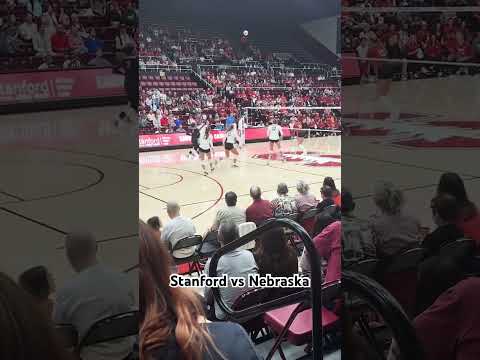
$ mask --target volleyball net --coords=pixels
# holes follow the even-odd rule
[[[313,138],[323,136],[341,135],[341,106],[307,107],[298,107],[292,106],[288,107],[262,106],[257,107],[243,107],[242,114],[239,124],[239,133],[243,142],[245,138],[245,129],[250,128],[264,128],[270,125],[274,121],[283,128],[287,130],[290,137],[294,137],[301,136],[305,138]]]

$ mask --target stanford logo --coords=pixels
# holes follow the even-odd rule
[[[337,167],[341,166],[341,159],[340,155],[328,155],[322,154],[318,152],[312,152],[310,151],[305,154],[301,152],[283,152],[283,158],[288,162],[301,162],[303,165],[315,167]],[[257,159],[269,160],[269,152],[264,154],[259,154],[251,156]],[[281,156],[277,153],[273,155],[272,160],[282,160]]]
[[[410,114],[400,114],[399,121],[389,121],[384,113],[367,113],[365,114],[344,114],[344,123],[350,135],[355,136],[369,136],[373,138],[375,142],[400,145],[412,147],[429,148],[476,148],[480,147],[480,121],[451,121],[447,119],[439,120],[437,115]]]

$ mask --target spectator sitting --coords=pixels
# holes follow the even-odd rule
[[[341,221],[336,221],[329,225],[318,235],[313,240],[314,244],[318,254],[321,258],[327,262],[326,271],[324,282],[329,282],[337,280],[341,278]],[[309,257],[305,248],[300,261],[300,267],[303,272],[307,273],[311,272],[311,267]]]
[[[65,60],[63,64],[63,68],[66,69],[77,69],[82,67],[82,64],[78,55],[76,54],[65,55]]]
[[[424,360],[440,360],[476,359],[480,351],[480,310],[478,306],[480,299],[480,277],[469,277],[442,293],[430,307],[414,319],[413,324],[418,338],[424,350]],[[402,357],[394,341],[388,360],[401,359]]]
[[[150,228],[145,223],[140,223],[140,273],[139,277],[140,287],[140,307],[141,311],[140,328],[140,358],[155,360],[174,360],[188,357],[192,360],[213,360],[221,358],[232,360],[258,360],[254,347],[248,335],[240,325],[230,322],[208,322],[205,318],[202,306],[196,293],[189,288],[169,287],[171,257],[162,243],[157,241]],[[159,337],[158,334],[166,334],[165,337]]]
[[[234,192],[230,191],[225,194],[226,207],[222,208],[218,210],[215,218],[214,223],[211,228],[213,231],[218,230],[221,224],[228,222],[232,222],[238,225],[246,222],[246,212],[242,209],[237,206],[237,196]]]
[[[297,183],[297,188],[298,194],[295,196],[296,206],[299,212],[303,213],[310,209],[315,207],[318,202],[315,196],[309,193],[309,185],[302,180]]]
[[[465,236],[475,241],[477,250],[478,252],[480,249],[480,214],[474,203],[469,200],[463,181],[457,173],[446,173],[441,176],[437,189],[437,194],[445,193],[453,196],[457,199],[460,209],[460,215],[459,220],[457,223],[458,227],[462,230]]]
[[[63,26],[59,25],[56,32],[52,35],[51,40],[51,46],[52,50],[56,53],[60,53],[62,54],[69,50],[70,48],[69,40],[65,32],[65,30]]]
[[[159,234],[162,227],[162,225],[161,221],[158,216],[153,216],[155,217],[152,217],[147,220],[147,224],[151,227],[155,234]]]
[[[39,31],[35,34],[34,35],[32,40],[33,46],[33,48],[37,56],[39,56],[43,57],[49,55],[53,55],[53,53],[51,45],[50,36],[46,31],[45,27],[41,25]]]
[[[225,274],[231,277],[244,277],[246,280],[249,274],[256,274],[258,270],[253,254],[249,251],[238,248],[220,257],[217,266],[217,276],[221,277]],[[218,233],[218,239],[221,245],[224,246],[239,238],[238,226],[232,221],[221,223]],[[220,293],[226,304],[231,307],[236,299],[243,293],[250,289],[247,287],[243,288],[237,287],[226,287],[220,289]],[[216,302],[215,305],[215,315],[217,319],[221,320],[225,318],[225,315]],[[209,273],[210,258],[205,265],[206,272]],[[206,289],[206,293],[212,290],[210,289]]]
[[[361,260],[372,258],[376,258],[376,249],[373,240],[372,230],[368,221],[360,219],[354,215],[355,203],[351,194],[348,190],[344,190],[341,195],[342,197],[341,203],[342,239],[342,265],[346,267]]]
[[[103,41],[99,40],[96,36],[96,32],[95,28],[91,28],[88,35],[87,39],[85,39],[85,46],[87,49],[88,54],[93,55],[93,54],[97,54],[97,50],[99,49],[103,49]]]
[[[32,15],[27,13],[25,17],[25,21],[19,26],[19,30],[18,32],[21,39],[28,42],[32,41],[38,31],[37,26],[33,21]]]
[[[88,63],[89,66],[102,67],[111,67],[112,65],[108,60],[103,57],[103,51],[100,47],[96,52],[96,56],[91,60]]]
[[[119,34],[115,37],[115,47],[116,51],[123,52],[127,47],[131,47],[135,45],[134,41],[126,31],[126,26],[122,25],[119,30]]]
[[[322,201],[321,201],[317,204],[317,208],[319,212],[321,212],[327,208],[331,206],[335,206],[334,196],[334,192],[332,188],[328,185],[324,185],[321,189],[321,193]]]
[[[180,207],[178,203],[172,201],[167,203],[167,214],[171,220],[167,222],[162,231],[161,240],[165,242],[169,249],[173,249],[179,241],[187,237],[195,235],[196,231],[195,227],[191,219],[184,217],[180,215]],[[185,258],[191,256],[195,251],[195,247],[190,247],[173,251],[172,255],[176,258]]]
[[[380,182],[375,186],[374,193],[374,201],[381,214],[373,220],[372,225],[373,236],[377,251],[377,257],[382,258],[392,256],[410,248],[415,247],[419,245],[420,224],[417,219],[402,213],[402,208],[404,204],[404,200],[403,193],[390,182]]]
[[[26,292],[30,294],[43,312],[47,319],[52,319],[54,303],[51,296],[55,291],[55,284],[52,276],[44,266],[37,266],[24,271],[19,277],[19,284]]]
[[[460,211],[458,202],[452,195],[446,194],[440,194],[432,200],[431,208],[434,222],[438,226],[436,230],[426,236],[422,243],[422,247],[424,247],[428,255],[437,255],[440,248],[444,245],[464,237],[463,231],[456,225],[458,220]]]
[[[297,213],[296,203],[294,198],[288,195],[288,186],[284,183],[280,183],[277,187],[277,191],[278,197],[271,201],[273,212],[273,217],[283,217]]]
[[[87,52],[87,48],[85,46],[84,41],[82,37],[79,32],[77,27],[72,27],[72,28],[68,37],[69,45],[73,52],[78,54],[82,54]]]
[[[268,219],[273,218],[273,208],[271,203],[267,200],[263,200],[261,197],[261,191],[260,187],[256,186],[252,186],[250,189],[250,195],[254,202],[246,209],[246,222],[254,222],[258,228],[262,224]]]
[[[92,234],[83,232],[69,233],[65,238],[65,245],[66,255],[72,267],[77,274],[65,284],[57,293],[54,314],[54,321],[58,324],[71,324],[77,329],[80,341],[94,323],[101,319],[132,310],[135,301],[133,289],[129,286],[129,281],[126,275],[113,270],[99,262],[97,258],[97,242]],[[129,338],[111,341],[107,344],[94,345],[84,348],[81,354],[81,359],[123,359],[132,352],[133,344]]]
[[[341,195],[337,188],[336,187],[334,180],[332,177],[325,177],[323,182],[323,186],[328,186],[332,189],[333,195],[332,193],[332,197],[336,205],[340,206],[341,204]]]
[[[0,286],[1,302],[0,311],[0,326],[2,346],[0,352],[1,358],[10,360],[33,359],[66,360],[71,358],[62,345],[51,322],[47,319],[35,303],[34,300],[11,279],[3,273],[0,273]]]
[[[289,245],[286,237],[283,228],[275,228],[262,234],[258,243],[259,244],[254,254],[255,259],[258,266],[258,271],[261,276],[265,276],[267,274],[280,277],[289,277],[298,272],[298,263],[297,252]]]

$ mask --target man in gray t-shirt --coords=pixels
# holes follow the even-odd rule
[[[238,248],[222,256],[217,265],[217,276],[220,277],[225,274],[231,277],[242,277],[247,279],[249,274],[254,274],[258,273],[258,268],[253,255],[249,250],[242,250]],[[221,247],[239,238],[238,226],[233,221],[228,221],[221,224],[218,233],[218,239],[221,245]],[[246,292],[250,288],[246,287],[242,288],[238,287],[226,287],[220,289],[220,293],[226,304],[231,307],[235,301],[242,293]],[[219,304],[215,303],[215,316],[220,320],[224,319],[225,315],[218,305]],[[210,276],[209,272],[210,258],[206,264],[205,269],[206,273]],[[206,289],[206,292],[211,291],[210,289]]]
[[[172,250],[178,241],[187,237],[195,235],[196,231],[195,227],[191,219],[181,216],[180,215],[180,207],[178,203],[174,202],[167,202],[167,212],[171,220],[168,222],[162,230],[161,240],[167,242],[167,246],[169,246]],[[185,258],[190,256],[195,252],[195,247],[191,247],[177,250],[172,253],[175,258]]]

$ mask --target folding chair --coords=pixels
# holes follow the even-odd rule
[[[373,278],[379,262],[377,259],[365,259],[351,264],[344,269],[346,270],[362,274],[371,278]]]
[[[450,243],[445,244],[441,247],[439,252],[440,256],[444,256],[453,257],[460,260],[464,259],[468,256],[473,254],[475,248],[475,244],[473,240],[465,238],[462,238]]]
[[[86,347],[101,343],[106,343],[111,341],[138,335],[140,318],[139,311],[135,310],[107,317],[98,321],[91,326],[77,347],[76,352],[78,356],[80,356],[82,349]],[[132,353],[133,351],[133,342],[132,344]]]
[[[243,223],[238,226],[239,232],[239,236],[242,237],[247,234],[251,232],[257,228],[256,224],[253,222],[246,222],[244,223]],[[250,250],[255,248],[255,240],[253,240],[239,248],[240,249]]]
[[[307,301],[299,303],[290,305],[267,312],[264,316],[265,323],[278,335],[272,348],[266,358],[266,360],[272,359],[274,353],[278,350],[282,360],[287,360],[281,347],[281,343],[285,340],[292,344],[297,346],[307,344],[311,341],[312,333],[312,310]],[[340,295],[340,290],[341,281],[336,281],[322,285],[322,304],[331,303]],[[321,312],[322,320],[322,327],[324,331],[330,330],[338,324],[339,318],[336,314],[322,306]]]
[[[189,264],[188,274],[190,275],[193,269],[198,275],[202,270],[200,266],[200,258],[197,246],[198,247],[201,246],[203,238],[199,235],[193,235],[180,240],[176,243],[172,250],[172,255],[176,266],[187,263]],[[173,256],[173,252],[183,249],[188,249],[193,247],[193,254],[187,257],[183,258],[177,258]]]
[[[232,310],[236,311],[245,309],[250,307],[254,305],[260,304],[268,299],[269,294],[271,289],[265,288],[257,288],[248,290],[239,296],[234,302],[232,306]],[[253,342],[255,341],[259,333],[263,331],[266,327],[262,315],[252,318],[240,323],[251,337]]]
[[[397,300],[408,315],[413,316],[415,307],[416,297],[417,278],[418,266],[425,256],[424,248],[413,248],[391,258],[389,261],[382,264],[382,274],[379,274],[379,281]]]

